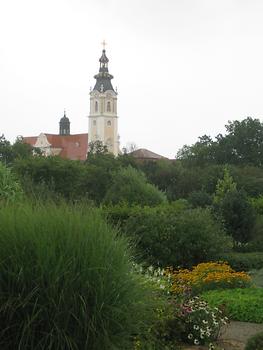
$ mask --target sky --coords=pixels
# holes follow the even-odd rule
[[[225,131],[225,126],[229,120],[241,120],[249,116],[263,120],[263,0],[257,0],[22,0],[0,0],[0,133],[13,142],[18,135],[35,136],[42,132],[58,133],[60,119],[65,108],[71,123],[71,133],[88,133],[89,92],[95,83],[94,75],[98,72],[103,39],[107,42],[106,51],[109,60],[109,71],[114,77],[112,84],[118,88],[118,102],[119,130],[121,147],[133,142],[139,148],[145,148],[173,159],[181,147],[195,143],[204,133],[213,137]]]

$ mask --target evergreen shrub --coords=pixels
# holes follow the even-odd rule
[[[0,212],[0,350],[20,349],[35,350],[63,350],[67,349],[78,350],[96,350],[125,349],[130,348],[134,335],[147,333],[154,319],[154,312],[159,302],[154,297],[153,291],[132,268],[131,253],[125,237],[117,237],[117,232],[107,225],[97,210],[85,207],[47,204],[34,206],[24,203],[18,206],[1,206]]]

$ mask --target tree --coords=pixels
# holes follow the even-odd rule
[[[108,149],[106,145],[104,145],[102,141],[98,140],[92,142],[90,142],[88,146],[88,155],[97,155],[106,154],[108,153]]]
[[[205,135],[199,138],[199,141],[190,146],[185,145],[178,153],[177,157],[189,165],[200,165],[216,163],[219,164],[227,164],[250,165],[263,166],[263,124],[257,119],[255,119],[248,117],[241,121],[236,120],[228,123],[225,127],[226,129],[226,135],[219,133],[213,141],[210,136]]]
[[[112,180],[112,184],[107,191],[104,199],[104,203],[111,204],[126,203],[130,205],[156,205],[167,201],[166,197],[164,193],[160,191],[153,185],[147,182],[146,177],[143,173],[129,166],[129,167],[121,169],[115,173]]]
[[[223,219],[223,223],[226,230],[229,234],[231,234],[235,241],[240,242],[247,242],[251,240],[256,217],[255,212],[246,195],[243,191],[239,191],[235,190],[233,191],[227,192],[225,196],[218,207],[218,211]]]
[[[216,204],[220,204],[228,192],[236,191],[236,183],[234,182],[232,177],[229,172],[228,168],[225,167],[224,172],[223,179],[219,179],[216,186],[216,190],[214,198],[214,203]]]

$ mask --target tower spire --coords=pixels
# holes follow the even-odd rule
[[[100,64],[99,71],[100,72],[93,77],[96,79],[96,83],[93,90],[96,90],[100,92],[104,92],[108,90],[114,91],[115,92],[113,88],[111,83],[111,79],[113,79],[113,75],[109,74],[108,65],[109,60],[106,54],[105,46],[107,45],[105,41],[105,40],[101,43],[103,47],[102,54],[99,60]]]

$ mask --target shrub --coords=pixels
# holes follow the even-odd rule
[[[221,228],[213,219],[209,210],[205,209],[182,210],[177,212],[165,212],[148,209],[137,212],[130,216],[126,223],[125,228],[126,233],[137,240],[137,246],[142,256],[149,264],[158,265],[165,267],[170,266],[182,266],[189,267],[204,261],[208,261],[216,258],[221,253],[230,249],[231,245],[231,239],[222,232]]]
[[[131,206],[126,203],[123,203],[112,206],[112,205],[103,206],[102,210],[104,215],[107,219],[109,223],[115,226],[119,227],[124,228],[128,219],[141,213],[145,213],[146,216],[148,212],[149,213],[155,213],[155,215],[176,215],[181,212],[189,208],[189,204],[185,199],[181,199],[170,203],[164,203],[154,207],[147,207],[149,206],[142,207],[139,205],[133,205]]]
[[[251,278],[244,272],[235,272],[228,264],[221,262],[210,262],[206,263],[201,263],[194,267],[190,270],[186,269],[176,270],[172,272],[172,280],[173,282],[172,291],[177,294],[180,293],[190,291],[195,294],[208,290],[222,288],[226,288],[247,287],[250,283]]]
[[[185,301],[178,305],[177,306],[177,312],[174,319],[172,324],[174,329],[178,331],[179,329],[179,336],[182,341],[192,344],[197,345],[202,345],[210,343],[209,349],[212,349],[211,342],[217,339],[221,326],[227,323],[227,318],[224,316],[222,311],[217,308],[210,306],[203,300],[196,297]]]
[[[252,269],[259,269],[263,267],[263,252],[240,253],[237,252],[230,252],[232,253],[222,254],[220,257],[221,260],[227,261],[232,268],[237,271],[248,271]]]
[[[263,332],[261,332],[249,338],[246,344],[245,349],[246,350],[262,350],[263,348]]]
[[[254,210],[248,199],[246,195],[243,191],[232,190],[226,193],[224,197],[214,204],[215,210],[218,215],[222,218],[226,231],[231,234],[235,241],[242,242],[248,242],[252,238],[255,221],[256,218]]]
[[[110,204],[127,203],[130,205],[139,205],[143,206],[147,205],[151,206],[157,205],[163,203],[167,201],[165,194],[157,189],[155,186],[147,182],[145,175],[132,167],[128,166],[127,168],[123,168],[118,171],[113,178],[112,184],[106,193],[104,200],[104,204]]]
[[[19,183],[15,178],[10,169],[5,166],[0,162],[0,200],[10,201],[14,201],[18,199],[21,199],[22,195],[22,191],[21,187]]]
[[[159,304],[152,289],[144,283],[141,277],[133,272],[131,262],[131,252],[124,237],[117,237],[117,233],[102,220],[97,210],[79,206],[57,206],[50,204],[32,206],[24,203],[19,206],[4,206],[0,208],[0,346],[2,350],[16,349],[39,350],[90,349],[126,349],[132,340],[132,335],[147,333],[154,317],[153,311]]]
[[[204,298],[211,306],[218,307],[224,307],[226,313],[231,320],[247,322],[263,323],[263,306],[262,302],[263,294],[263,288],[246,288],[238,289],[215,290],[206,292],[202,294],[202,298]]]

